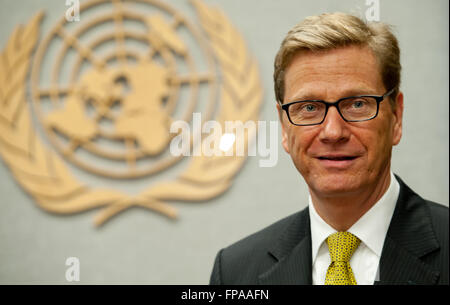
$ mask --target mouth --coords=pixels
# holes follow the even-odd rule
[[[324,155],[326,156],[321,156],[317,157],[320,163],[324,168],[331,169],[344,170],[349,168],[354,165],[358,156],[348,155]]]
[[[323,157],[318,157],[319,160],[323,160],[338,161],[346,161],[353,160],[357,158],[356,156],[321,156]]]

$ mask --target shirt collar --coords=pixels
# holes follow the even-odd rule
[[[400,187],[398,182],[391,171],[390,185],[387,190],[377,203],[372,206],[348,231],[356,236],[372,251],[377,255],[381,256],[383,245],[395,207],[398,198]],[[314,262],[320,247],[328,236],[337,231],[329,225],[320,217],[315,209],[309,194],[309,210],[311,225],[312,249],[312,258]]]

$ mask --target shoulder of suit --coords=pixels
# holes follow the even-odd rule
[[[297,212],[282,219],[234,243],[224,249],[225,253],[224,254],[240,257],[247,252],[263,253],[267,254],[267,250],[272,246],[274,242],[278,240],[291,225],[296,221],[297,221],[301,214],[307,212],[306,207],[303,211]]]
[[[448,207],[438,203],[426,200],[426,203],[429,210],[430,214],[431,221],[435,232],[442,238],[447,237],[445,238],[448,242],[449,228],[449,209]]]
[[[445,205],[434,202],[433,201],[425,200],[430,210],[431,216],[442,221],[447,221],[448,223],[449,217],[449,208],[446,206]]]
[[[258,280],[258,276],[264,272],[273,265],[275,258],[270,253],[273,247],[279,240],[283,238],[286,233],[298,227],[299,220],[307,211],[307,207],[306,209],[286,217],[240,240],[221,250],[218,257],[221,273],[221,283],[244,284],[256,284]]]

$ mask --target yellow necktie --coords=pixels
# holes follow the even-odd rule
[[[348,232],[338,232],[329,236],[326,241],[328,245],[330,254],[331,262],[326,274],[325,285],[356,285],[356,281],[351,267],[349,263],[350,259],[354,252],[361,242],[359,238]]]

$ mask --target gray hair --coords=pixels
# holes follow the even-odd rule
[[[368,46],[375,56],[379,65],[382,80],[385,87],[388,90],[395,88],[391,101],[395,100],[399,90],[401,74],[400,53],[398,42],[389,25],[379,22],[372,22],[366,23],[358,17],[343,13],[325,13],[320,15],[308,17],[293,27],[288,33],[282,42],[279,50],[275,58],[274,69],[274,77],[275,95],[278,102],[283,103],[285,86],[284,82],[285,70],[290,63],[294,55],[301,51],[314,51],[329,50],[352,45]]]

